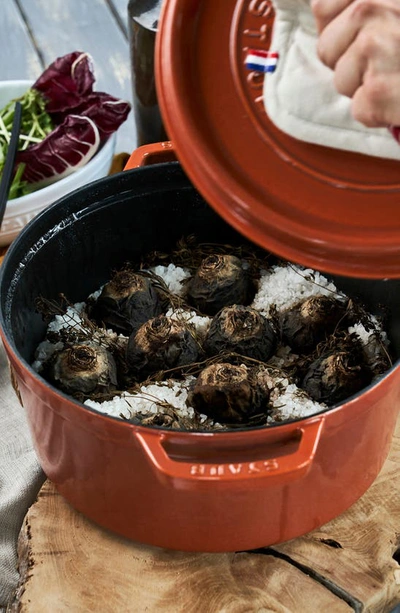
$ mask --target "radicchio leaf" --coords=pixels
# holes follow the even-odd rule
[[[21,180],[34,184],[38,188],[60,179],[87,163],[98,150],[100,143],[104,142],[126,120],[131,108],[129,103],[102,92],[93,92],[93,85],[95,81],[93,66],[90,55],[80,51],[75,51],[55,60],[34,83],[33,88],[41,93],[46,101],[46,110],[57,127],[41,142],[31,146],[17,154],[16,167],[20,164],[26,164]]]
[[[88,162],[97,151],[101,140],[98,128],[92,118],[73,115],[68,115],[62,124],[55,129],[42,141],[17,154],[16,164],[25,163],[25,169],[22,178],[30,183],[40,184],[44,182],[47,184],[63,178]]]
[[[80,51],[76,51],[61,57],[57,58],[42,74],[33,85],[33,88],[41,92],[47,100],[46,111],[50,113],[57,113],[74,109],[81,103],[83,99],[91,93],[95,80],[92,60],[89,54]]]
[[[104,139],[117,130],[122,123],[126,120],[131,108],[128,102],[116,98],[106,93],[100,92],[92,92],[83,99],[78,107],[74,108],[74,113],[91,118],[96,124],[100,132],[101,139]],[[53,114],[52,117],[55,123],[61,123],[67,115],[65,112],[58,114]]]

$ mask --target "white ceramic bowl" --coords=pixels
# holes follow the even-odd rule
[[[103,146],[87,164],[66,177],[52,184],[37,191],[22,197],[13,199],[8,202],[0,233],[0,246],[5,246],[10,244],[28,222],[32,219],[43,209],[68,193],[88,183],[107,175],[111,165],[115,148],[116,134],[114,133]],[[0,82],[0,108],[4,107],[10,100],[20,96],[32,85],[32,81],[20,80]]]

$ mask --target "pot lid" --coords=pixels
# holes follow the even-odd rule
[[[310,144],[289,137],[274,126],[265,112],[263,100],[263,74],[247,68],[245,61],[249,49],[268,50],[274,18],[271,0],[202,0],[168,0],[163,4],[156,49],[156,74],[159,103],[168,134],[173,141],[180,161],[190,179],[209,204],[230,224],[252,241],[286,259],[327,272],[348,276],[372,278],[400,277],[400,163]]]

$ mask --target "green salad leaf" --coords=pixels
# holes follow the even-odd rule
[[[55,126],[50,116],[46,111],[46,101],[43,95],[38,91],[34,89],[29,89],[18,99],[21,104],[22,110],[20,136],[18,146],[18,151],[23,151],[33,144],[39,143],[45,139],[47,135],[51,133]],[[16,100],[11,100],[0,112],[0,176],[3,170],[8,147],[10,141]],[[10,190],[9,199],[11,199],[25,195],[31,192],[31,188],[27,182],[22,180],[25,164],[19,164],[16,171]]]

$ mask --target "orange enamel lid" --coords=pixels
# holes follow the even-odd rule
[[[268,50],[274,15],[271,0],[165,0],[157,37],[156,60],[157,91],[164,122],[188,177],[211,206],[228,222],[249,239],[286,259],[321,270],[346,276],[373,278],[400,277],[400,163],[308,144],[294,139],[277,129],[269,120],[263,105],[263,74],[246,68],[245,59],[249,49]]]

